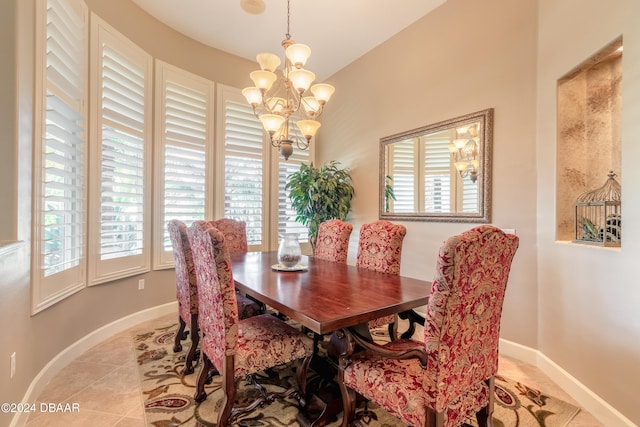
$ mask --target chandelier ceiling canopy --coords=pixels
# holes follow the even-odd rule
[[[271,53],[259,53],[256,58],[261,69],[249,73],[254,86],[243,89],[242,93],[252,107],[254,113],[260,120],[264,129],[268,132],[272,146],[278,147],[285,160],[292,154],[294,142],[299,149],[307,149],[311,139],[316,133],[321,124],[318,119],[335,90],[333,86],[323,83],[312,84],[316,74],[303,68],[311,53],[311,49],[303,44],[295,43],[290,34],[290,0],[287,0],[287,31],[281,45],[285,51],[283,69],[278,68],[282,62],[279,56]]]

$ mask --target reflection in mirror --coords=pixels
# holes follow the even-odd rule
[[[463,222],[489,222],[491,203],[491,177],[493,108],[477,112],[380,139],[380,218],[388,219]]]

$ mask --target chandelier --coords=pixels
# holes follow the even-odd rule
[[[449,150],[452,154],[454,165],[462,178],[469,176],[470,180],[475,183],[478,177],[478,172],[479,162],[478,158],[479,128],[479,123],[474,123],[466,126],[456,128],[456,137],[449,146]]]
[[[294,142],[299,149],[307,149],[311,139],[316,133],[321,124],[317,120],[321,114],[325,105],[335,90],[333,86],[323,83],[311,85],[315,79],[315,74],[303,68],[312,51],[308,46],[294,42],[289,34],[290,18],[290,0],[287,0],[287,32],[282,43],[285,53],[285,61],[282,69],[278,70],[282,60],[277,55],[270,53],[259,53],[256,58],[261,70],[250,72],[250,77],[255,86],[245,88],[242,92],[251,106],[256,117],[260,119],[263,127],[269,134],[271,145],[278,148],[286,161],[292,153]],[[295,124],[303,139],[297,135],[292,122],[297,119]],[[300,119],[302,109],[306,118]]]

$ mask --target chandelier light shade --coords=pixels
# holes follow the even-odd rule
[[[462,178],[469,176],[472,182],[476,182],[478,177],[478,170],[480,163],[478,159],[479,127],[479,123],[475,123],[471,125],[456,128],[456,138],[449,146],[449,151],[452,153],[454,165]]]
[[[321,125],[318,120],[325,106],[335,91],[334,87],[325,83],[314,83],[316,77],[314,73],[303,68],[311,54],[309,46],[293,42],[289,33],[290,19],[290,0],[287,0],[287,32],[281,44],[285,51],[283,68],[279,69],[282,62],[279,56],[271,53],[260,53],[255,57],[261,69],[249,73],[254,86],[243,89],[242,93],[253,109],[254,114],[259,118],[264,129],[268,132],[272,146],[278,147],[285,160],[292,154],[294,143],[298,149],[307,149],[311,140]],[[299,138],[293,130],[296,125],[303,138]]]

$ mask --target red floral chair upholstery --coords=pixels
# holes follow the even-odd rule
[[[379,220],[368,224],[364,224],[361,228],[356,262],[356,266],[360,268],[365,268],[386,273],[395,274],[400,274],[400,268],[403,240],[406,234],[406,229],[403,225],[395,224],[385,220]],[[372,329],[388,324],[389,326],[389,333],[391,340],[395,340],[395,315],[390,315],[369,322],[369,328]]]
[[[380,405],[410,426],[459,426],[475,415],[480,426],[492,425],[491,418],[493,410],[493,377],[497,371],[499,330],[503,301],[512,261],[519,244],[518,236],[504,233],[494,226],[480,226],[448,239],[441,248],[437,260],[436,276],[432,284],[427,310],[424,341],[398,340],[379,347],[352,333],[353,339],[367,349],[350,357],[340,357],[339,382],[343,395],[344,413],[343,426],[347,426],[353,418],[356,392]]]
[[[187,234],[187,227],[182,221],[175,219],[170,221],[167,226],[172,245],[175,265],[176,283],[176,294],[179,306],[179,324],[174,343],[174,352],[182,351],[181,340],[185,340],[188,334],[185,330],[187,323],[191,329],[191,344],[186,356],[184,374],[194,373],[193,362],[197,357],[197,348],[199,343],[198,322],[198,305],[197,284],[191,249]],[[238,294],[238,306],[241,307],[240,314],[241,319],[263,313],[261,306],[254,301]]]
[[[182,351],[181,340],[186,339],[187,335],[185,328],[188,323],[191,330],[191,344],[186,357],[184,373],[187,374],[193,373],[193,361],[196,355],[199,338],[197,323],[198,313],[198,304],[196,278],[191,250],[187,235],[187,227],[181,220],[170,220],[167,226],[169,235],[172,243],[175,266],[176,282],[176,292],[179,308],[179,326],[176,334],[173,351],[178,352]]]
[[[217,220],[212,221],[211,224],[221,232],[222,232],[225,237],[226,244],[230,254],[246,253],[248,250],[246,231],[246,221],[239,221],[227,218],[222,218]]]
[[[244,319],[239,319],[235,288],[231,267],[230,256],[225,244],[225,237],[219,230],[207,224],[195,223],[187,230],[193,251],[195,268],[198,280],[199,313],[199,324],[202,335],[203,365],[198,379],[197,390],[194,397],[198,403],[208,398],[204,388],[210,370],[213,365],[223,377],[222,382],[223,396],[217,426],[227,426],[239,415],[250,411],[258,405],[270,402],[276,397],[294,395],[301,399],[300,390],[306,390],[306,373],[311,359],[313,343],[306,335],[270,314],[264,314]],[[292,388],[283,393],[261,393],[255,401],[241,407],[235,405],[236,389],[235,379],[292,361],[298,361],[297,376],[299,388]]]
[[[193,221],[203,227],[207,228],[210,225],[218,229],[225,237],[225,242],[228,235],[233,247],[228,249],[230,254],[247,253],[246,223],[243,221],[239,221],[223,218],[212,221]],[[238,307],[239,318],[242,319],[265,313],[265,306],[248,297],[237,292],[236,298]]]
[[[352,224],[336,219],[323,222],[319,225],[317,237],[314,250],[314,257],[330,261],[346,263],[348,252],[349,239],[353,228]]]

